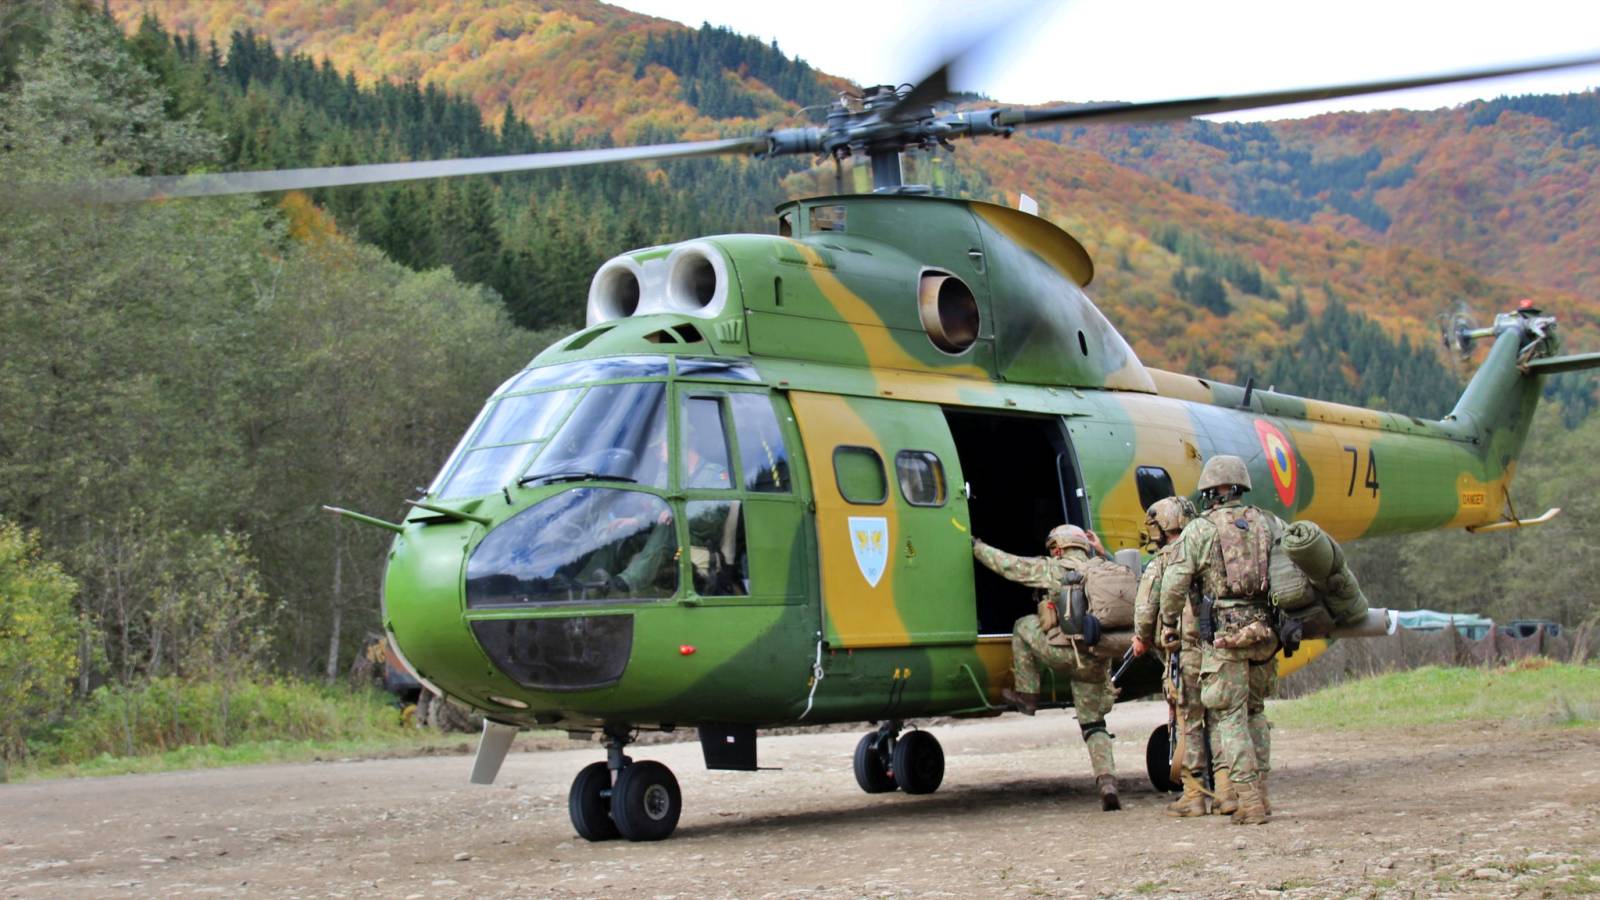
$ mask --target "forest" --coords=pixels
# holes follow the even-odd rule
[[[275,199],[237,198],[105,208],[37,208],[0,197],[0,598],[0,703],[19,714],[0,724],[0,758],[24,758],[32,741],[97,690],[176,678],[203,681],[339,677],[379,628],[376,592],[387,536],[321,513],[324,502],[391,516],[415,485],[425,485],[492,388],[577,323],[592,270],[621,250],[725,231],[768,231],[773,203],[831,181],[831,168],[703,160],[328,191]],[[245,28],[219,37],[169,28],[151,16],[121,22],[93,3],[34,2],[0,9],[0,184],[70,184],[120,174],[335,164],[519,152],[689,137],[705,123],[646,115],[608,131],[571,119],[535,125],[515,99],[453,92],[415,76],[367,80]],[[1280,390],[1436,417],[1453,402],[1465,372],[1430,347],[1428,315],[1395,318],[1376,301],[1419,270],[1410,297],[1475,292],[1482,308],[1506,307],[1520,288],[1457,264],[1361,246],[1332,231],[1229,212],[1194,185],[1137,173],[1079,147],[1021,138],[949,166],[947,187],[999,201],[1003,171],[1039,179],[1041,199],[1094,248],[1102,267],[1092,291],[1150,364],[1275,385]],[[1575,464],[1600,437],[1591,377],[1553,382],[1516,484],[1518,510],[1566,506],[1556,523],[1526,535],[1430,534],[1352,550],[1370,593],[1388,605],[1549,616],[1576,625],[1600,609],[1590,586],[1600,525],[1596,474]],[[833,82],[767,45],[712,28],[629,37],[627,77],[648,81],[672,72],[673,95],[708,116],[747,117],[812,102]],[[1400,186],[1407,163],[1356,154],[1325,162],[1284,189],[1344,191],[1354,204]],[[1582,153],[1593,143],[1587,106],[1502,103],[1497,118],[1552,111]],[[1222,131],[1202,143],[1256,161],[1273,133]]]

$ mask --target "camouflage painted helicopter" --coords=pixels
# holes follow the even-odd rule
[[[1095,269],[1075,238],[1029,211],[939,196],[901,184],[901,153],[963,137],[1002,136],[1033,125],[1161,120],[1562,67],[1586,60],[1379,83],[1172,102],[941,111],[946,68],[911,88],[876,87],[836,103],[825,124],[716,141],[480,159],[120,181],[95,188],[99,199],[238,193],[726,153],[852,157],[868,162],[876,191],[797,200],[778,207],[776,234],[715,236],[628,252],[605,263],[591,281],[586,328],[553,344],[497,390],[403,523],[340,511],[395,533],[384,584],[384,625],[424,682],[486,715],[473,780],[492,781],[518,727],[542,726],[603,735],[609,756],[579,772],[568,796],[573,825],[584,838],[662,839],[674,830],[682,807],[678,783],[667,767],[623,754],[640,729],[698,728],[709,768],[755,769],[757,727],[871,720],[855,751],[855,775],[864,791],[932,792],[943,779],[943,750],[929,732],[903,729],[916,716],[994,714],[1009,678],[1011,621],[1032,607],[1028,592],[973,565],[970,535],[1025,552],[1063,520],[1095,529],[1111,548],[1137,548],[1146,506],[1163,495],[1192,494],[1204,459],[1226,452],[1248,460],[1258,502],[1289,519],[1313,519],[1339,540],[1439,528],[1486,531],[1530,524],[1509,511],[1507,488],[1546,374],[1600,365],[1600,354],[1559,357],[1555,319],[1528,308],[1505,313],[1484,329],[1460,328],[1459,340],[1492,339],[1489,355],[1448,417],[1432,422],[1147,368],[1085,293]],[[1159,666],[1148,658],[1126,671],[1125,698],[1158,691]]]

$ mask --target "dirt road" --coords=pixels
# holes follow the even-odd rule
[[[676,836],[659,844],[587,843],[573,836],[565,796],[577,769],[603,756],[600,747],[512,755],[492,788],[466,784],[470,760],[462,757],[319,763],[0,786],[0,896],[138,896],[475,897],[494,896],[763,897],[1183,894],[1309,896],[1569,893],[1600,885],[1600,733],[1479,728],[1372,734],[1277,731],[1273,795],[1277,818],[1266,827],[1232,827],[1224,819],[1169,820],[1141,773],[1143,740],[1165,713],[1156,703],[1119,706],[1110,720],[1124,774],[1125,812],[1100,813],[1075,722],[1060,711],[939,727],[948,762],[944,786],[933,796],[864,795],[850,775],[853,732],[762,738],[760,773],[707,772],[697,742],[641,747],[633,755],[668,763],[681,781],[686,808]]]

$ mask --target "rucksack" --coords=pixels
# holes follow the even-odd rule
[[[1265,599],[1269,586],[1269,566],[1273,538],[1270,522],[1262,512],[1253,507],[1217,507],[1204,515],[1216,528],[1216,537],[1206,579],[1208,591],[1214,599]]]

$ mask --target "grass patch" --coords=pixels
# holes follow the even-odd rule
[[[165,678],[127,687],[106,686],[63,711],[63,717],[29,735],[27,758],[14,761],[6,774],[13,778],[116,774],[211,766],[312,759],[329,755],[360,755],[393,748],[426,748],[430,742],[460,741],[406,727],[390,696],[373,690],[352,690],[343,686],[284,679],[223,683]]]
[[[347,758],[372,758],[435,751],[455,752],[460,746],[472,740],[472,735],[452,735],[411,730],[383,737],[352,740],[304,741],[269,740],[248,742],[226,746],[196,745],[143,756],[116,756],[105,754],[79,762],[50,765],[31,765],[11,770],[10,775],[16,782],[72,777],[95,777],[274,763],[288,763]]]
[[[1271,716],[1281,726],[1320,729],[1368,729],[1403,728],[1476,722],[1498,722],[1533,727],[1586,727],[1600,722],[1600,667],[1552,663],[1540,660],[1497,669],[1428,667],[1382,675],[1337,685],[1298,699],[1273,703]]]

